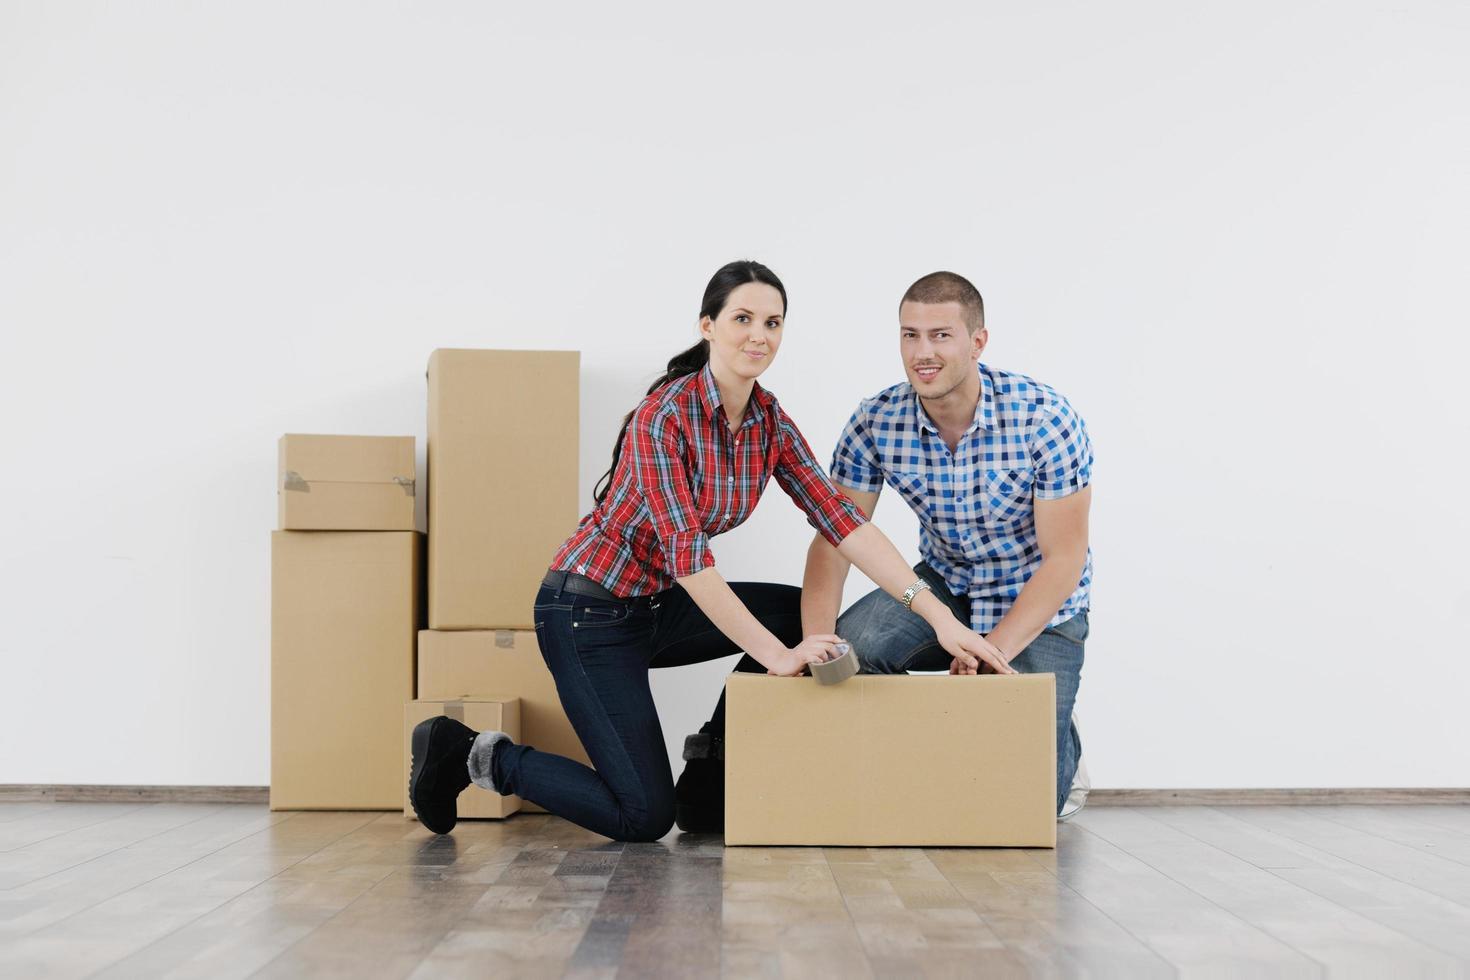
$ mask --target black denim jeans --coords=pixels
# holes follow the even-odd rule
[[[666,835],[674,823],[674,780],[649,683],[649,669],[700,663],[740,652],[680,588],[630,600],[595,598],[543,585],[534,604],[534,626],[541,652],[554,678],[562,705],[595,768],[524,745],[506,745],[495,753],[493,777],[497,786],[596,833],[621,841],[653,841]],[[800,588],[766,583],[731,583],[731,588],[756,618],[789,647],[801,640]],[[746,654],[735,670],[765,672],[759,663]],[[723,729],[724,699],[722,694],[711,721],[717,731]]]

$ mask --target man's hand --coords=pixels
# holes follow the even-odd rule
[[[997,672],[995,670],[989,663],[981,663],[979,670],[979,674],[992,674]],[[1007,662],[1009,662],[1010,657],[1002,650],[992,642],[992,646],[996,646],[996,650],[1000,650],[1002,656],[1006,657]],[[950,673],[956,673],[952,668]],[[989,640],[988,635],[985,639]]]
[[[1003,674],[1017,673],[1009,664],[1004,654],[984,637],[952,619],[950,624],[936,630],[939,643],[953,658],[950,668],[950,674],[972,675],[979,672],[982,666],[989,668],[988,672]]]

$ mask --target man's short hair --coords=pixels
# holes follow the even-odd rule
[[[984,327],[984,315],[983,298],[973,284],[960,275],[946,271],[939,271],[924,276],[912,284],[905,293],[900,304],[911,302],[926,304],[959,303],[964,314],[967,330],[971,333]]]

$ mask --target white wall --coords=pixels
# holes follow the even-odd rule
[[[1470,519],[1461,503],[1470,433],[1458,394],[1469,346],[1463,289],[1470,256],[1470,8],[1461,3],[959,4],[799,12],[786,5],[515,5],[456,3],[0,4],[0,405],[6,457],[0,572],[0,782],[263,784],[268,781],[268,533],[274,522],[275,438],[284,431],[424,434],[424,362],[433,347],[577,348],[584,352],[583,497],[605,464],[618,420],[669,354],[689,343],[703,282],[726,259],[759,257],[791,288],[789,339],[766,378],[824,459],[855,401],[900,378],[894,305],[912,278],[940,267],[969,274],[986,294],[993,339],[988,361],[1056,384],[1086,417],[1096,444],[1096,595],[1081,707],[1090,764],[1099,786],[1466,786]],[[808,529],[774,484],[752,522],[715,544],[727,576],[798,582]],[[696,724],[723,665],[656,677],[671,744]],[[887,498],[878,521],[912,557],[916,521]]]

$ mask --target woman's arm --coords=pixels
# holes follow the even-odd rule
[[[979,667],[978,660],[983,660],[998,673],[1016,673],[1002,653],[984,638],[957,620],[947,605],[926,589],[916,595],[910,608],[934,628],[941,646],[954,657],[959,666],[955,673],[976,673]],[[873,524],[865,524],[849,534],[838,546],[838,552],[862,571],[889,595],[899,599],[918,578],[889,540]]]
[[[835,547],[840,556],[855,565],[886,592],[899,599],[917,578],[894,546],[844,494],[840,493],[813,459],[809,446],[784,411],[779,411],[780,458],[775,475],[780,484],[804,512],[817,531]],[[955,673],[977,673],[981,659],[999,673],[1016,673],[1001,653],[983,637],[958,621],[945,603],[925,590],[914,597],[910,608],[933,626],[941,646],[956,659]]]
[[[639,489],[643,493],[652,526],[667,560],[667,571],[722,633],[776,675],[799,675],[808,663],[821,662],[835,656],[836,636],[808,637],[794,649],[787,649],[743,604],[716,569],[706,533],[698,521],[684,445],[675,420],[659,413],[655,404],[647,404],[636,411],[629,425],[626,447]]]
[[[708,567],[696,573],[676,580],[700,609],[723,634],[774,674],[793,675],[801,673],[809,663],[819,663],[837,656],[832,646],[840,640],[836,635],[826,634],[806,637],[796,648],[788,648],[758,620],[741,601],[715,567]]]

